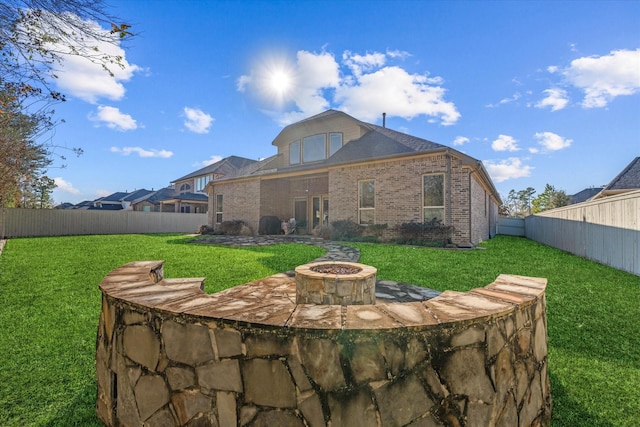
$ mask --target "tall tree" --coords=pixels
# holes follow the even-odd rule
[[[509,192],[504,204],[500,208],[501,215],[516,217],[523,217],[531,214],[532,210],[531,205],[533,196],[536,191],[533,187],[529,187],[525,189],[517,191],[513,189]]]
[[[568,205],[570,202],[570,197],[562,190],[558,190],[553,186],[546,183],[544,191],[532,200],[533,209],[533,213],[536,213],[560,207]]]
[[[22,189],[32,180],[36,179],[51,163],[50,153],[44,145],[35,142],[39,135],[50,128],[51,123],[46,116],[35,114],[26,114],[21,111],[19,89],[7,84],[4,89],[0,89],[0,104],[3,109],[0,113],[0,207],[14,207],[19,206],[22,199]]]
[[[131,35],[128,24],[114,24],[115,20],[105,12],[103,0],[1,0],[0,5],[0,206],[14,206],[20,204],[22,190],[41,179],[50,165],[58,147],[53,141],[44,137],[55,126],[53,104],[65,101],[65,95],[53,89],[51,83],[56,77],[56,70],[67,56],[82,56],[103,67],[106,72],[112,74],[111,67],[122,66],[122,57],[110,55],[100,51],[99,46],[103,43],[114,43]],[[78,155],[82,150],[73,149]],[[102,30],[105,24],[110,30]]]

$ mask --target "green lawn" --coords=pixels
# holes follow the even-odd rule
[[[94,364],[96,331],[100,307],[99,281],[111,270],[133,260],[164,259],[166,277],[206,277],[206,291],[212,292],[286,270],[320,256],[322,252],[319,248],[302,245],[286,245],[241,249],[187,244],[187,238],[173,235],[126,235],[15,239],[8,241],[0,260],[0,426],[100,426],[94,414],[95,394]],[[549,361],[553,401],[553,426],[635,426],[640,418],[640,334],[636,331],[640,321],[640,277],[625,273],[519,238],[499,237],[483,244],[485,250],[457,251],[384,245],[357,244],[362,253],[361,262],[377,266],[379,278],[407,282],[442,290],[449,289],[463,291],[488,284],[501,272],[548,278]]]

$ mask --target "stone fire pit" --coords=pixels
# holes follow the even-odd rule
[[[367,265],[349,262],[317,262],[303,265],[295,268],[296,288],[296,304],[347,305],[362,305],[375,304],[375,289],[377,269]]]
[[[498,426],[543,427],[551,424],[551,398],[547,358],[546,279],[500,274],[493,283],[463,293],[448,291],[426,301],[397,302],[378,299],[377,304],[364,303],[367,279],[375,282],[375,268],[346,262],[323,262],[323,268],[304,267],[307,293],[311,298],[357,298],[361,289],[362,303],[348,305],[296,303],[298,282],[284,272],[209,295],[202,292],[204,279],[164,279],[163,261],[136,261],[115,269],[101,281],[102,304],[96,344],[97,415],[106,426],[327,427],[375,427]],[[332,285],[324,276],[345,279]],[[365,275],[361,288],[355,282]]]

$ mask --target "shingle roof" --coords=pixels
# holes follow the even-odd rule
[[[599,193],[604,187],[595,187],[593,188],[586,188],[575,194],[570,196],[571,204],[581,203],[590,199]]]
[[[208,200],[208,196],[204,194],[200,193],[181,193],[183,194],[179,194],[174,197],[171,198],[174,199],[181,200],[194,201],[198,201],[207,202]]]
[[[125,201],[135,201],[149,194],[153,193],[153,191],[144,189],[140,189],[130,193],[125,197],[120,200]]]
[[[150,203],[155,204],[162,200],[175,198],[179,193],[172,187],[166,187],[156,191],[144,200]]]
[[[415,153],[448,148],[443,145],[376,125],[368,124],[373,130],[367,133],[359,139],[351,141],[345,145],[326,161],[329,164],[336,164],[369,159],[407,153]]]
[[[603,191],[613,190],[617,190],[640,189],[640,157],[636,157],[628,166],[605,187]]]
[[[188,174],[171,182],[174,182],[205,175],[213,173],[228,176],[237,170],[257,162],[254,160],[237,156],[230,156],[212,164],[206,166],[198,170]]]
[[[109,195],[96,200],[96,201],[105,202],[119,202],[129,194],[130,193],[124,192],[117,192]]]

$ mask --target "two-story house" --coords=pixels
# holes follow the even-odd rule
[[[339,220],[351,220],[361,224],[387,224],[390,230],[399,223],[429,221],[436,217],[445,224],[454,226],[453,242],[458,244],[475,243],[493,236],[501,199],[484,167],[480,161],[449,147],[373,124],[363,122],[340,111],[330,110],[285,127],[271,143],[277,148],[277,154],[259,162],[248,162],[245,166],[208,182],[209,224],[213,226],[227,220],[243,220],[257,231],[262,216],[276,216],[282,219],[294,218],[309,233],[318,225]]]

